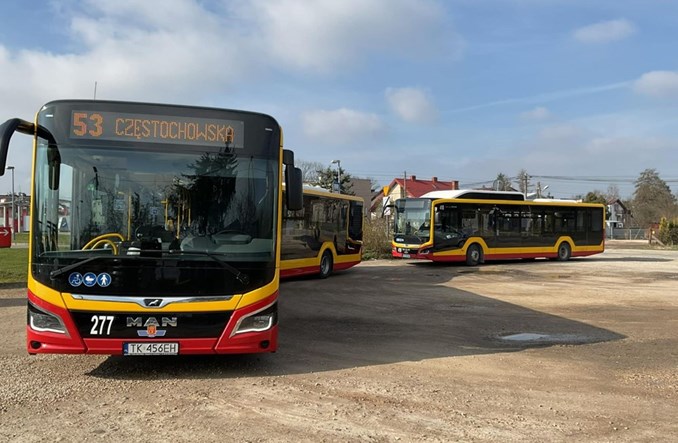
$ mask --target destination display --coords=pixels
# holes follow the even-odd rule
[[[244,122],[241,121],[161,115],[92,111],[84,111],[74,110],[71,114],[71,121],[69,129],[69,138],[74,139],[85,139],[115,141],[133,141],[150,143],[179,144],[240,148],[244,148]]]

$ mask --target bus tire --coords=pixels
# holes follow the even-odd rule
[[[482,262],[482,250],[479,245],[474,243],[468,247],[466,254],[466,264],[470,266],[476,266]]]
[[[326,250],[321,257],[319,269],[320,270],[319,274],[319,278],[323,279],[328,277],[332,273],[333,267],[333,256],[331,250]]]
[[[564,241],[558,246],[557,255],[557,260],[560,261],[567,261],[570,259],[571,255],[571,248],[568,242]]]

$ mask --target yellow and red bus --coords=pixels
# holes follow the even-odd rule
[[[19,119],[8,120],[0,128],[0,170],[4,171],[10,139],[16,131],[34,136],[28,286],[27,347],[29,353],[73,353],[154,355],[275,352],[278,333],[277,302],[279,287],[283,176],[286,183],[286,208],[302,208],[301,170],[294,167],[293,153],[282,148],[282,130],[271,116],[251,112],[210,108],[109,101],[65,100],[49,102],[40,109],[33,123]],[[65,212],[69,214],[67,230],[60,220]]]
[[[315,274],[320,278],[326,278],[335,270],[347,269],[360,263],[362,258],[363,212],[364,202],[362,198],[345,194],[333,193],[320,189],[305,187],[303,191],[303,208],[294,212],[283,206],[282,250],[281,277],[286,277]]]
[[[418,198],[398,199],[394,206],[394,232],[392,244],[392,256],[398,258],[426,259],[443,262],[462,262],[474,266],[487,260],[551,258],[563,261],[575,258],[604,252],[605,224],[605,206],[600,204],[590,204],[561,200],[526,200],[521,193],[465,190],[450,191],[435,191]]]

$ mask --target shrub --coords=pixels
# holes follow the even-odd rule
[[[363,260],[382,258],[389,258],[391,255],[391,240],[386,218],[382,218],[372,219],[366,218],[363,228]]]
[[[664,217],[662,217],[660,221],[658,233],[658,239],[663,243],[668,246],[678,245],[678,218],[674,218],[673,220],[669,220]]]

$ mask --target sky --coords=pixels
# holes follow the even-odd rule
[[[383,185],[402,175],[460,181],[462,188],[490,185],[500,172],[514,178],[523,169],[554,197],[566,198],[615,185],[623,198],[633,197],[634,182],[643,170],[653,167],[676,193],[678,186],[678,1],[664,0],[147,0],[24,2],[4,1],[0,29],[0,120],[18,117],[32,121],[40,106],[50,100],[92,98],[102,99],[198,105],[255,111],[272,115],[283,126],[285,147],[295,151],[296,159],[336,167],[335,160],[352,176],[370,178]],[[15,166],[15,191],[30,192],[31,139],[18,133],[11,141],[8,164]],[[10,172],[0,178],[0,194],[11,191]]]

